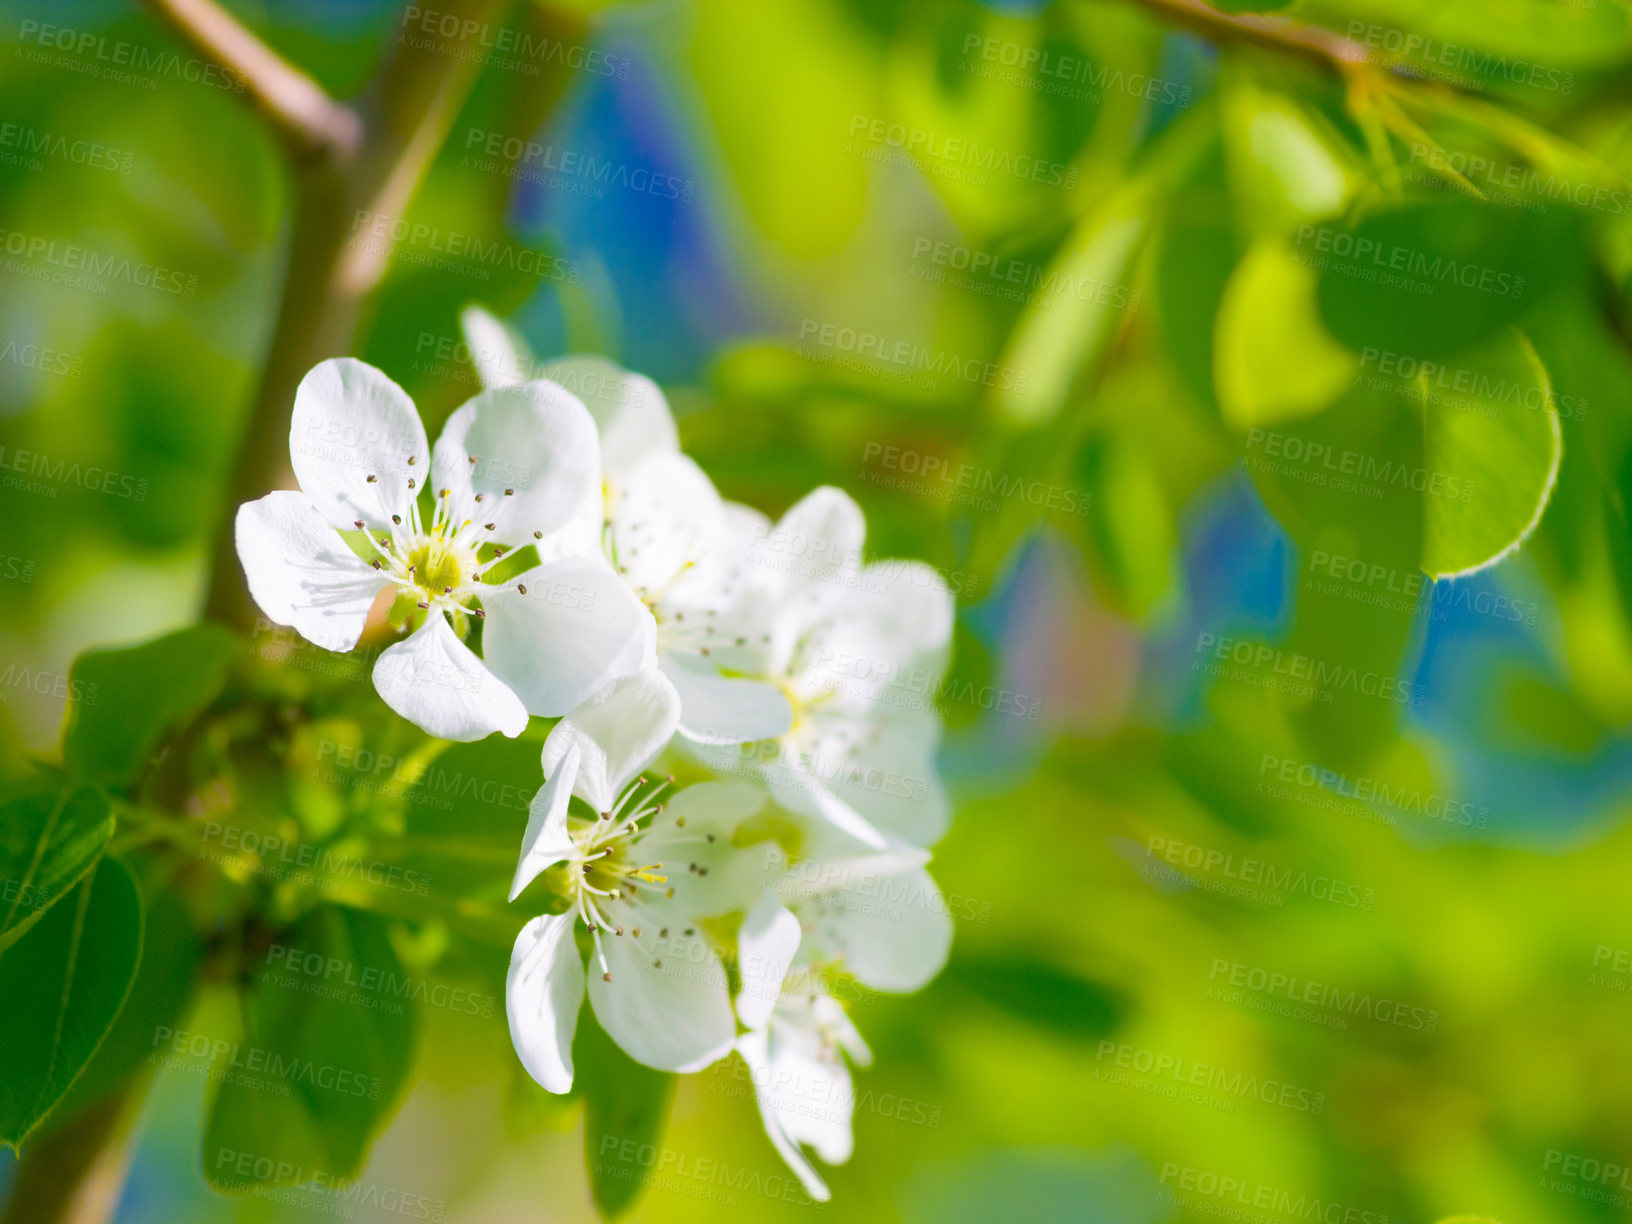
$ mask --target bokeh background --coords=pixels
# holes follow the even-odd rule
[[[538,355],[600,351],[662,383],[691,451],[726,495],[777,514],[817,483],[845,487],[867,510],[870,553],[929,559],[960,600],[941,765],[957,814],[932,868],[958,915],[951,964],[923,994],[856,1004],[877,1065],[857,1075],[856,1149],[826,1209],[723,1183],[696,1162],[781,1174],[736,1062],[682,1080],[665,1142],[683,1170],[648,1187],[633,1219],[1085,1220],[1116,1224],[1216,1218],[1373,1224],[1471,1214],[1507,1221],[1615,1219],[1632,1205],[1632,816],[1629,323],[1632,8],[1622,0],[1302,0],[1277,16],[1369,50],[1359,66],[1227,26],[1198,33],[1188,6],[1099,0],[657,0],[504,13],[495,29],[554,31],[573,62],[492,53],[405,219],[427,228],[400,245],[355,350],[408,388],[434,430],[476,387],[457,316],[472,301],[513,320]],[[75,654],[194,623],[283,275],[292,182],[281,150],[233,92],[162,71],[109,80],[98,58],[116,45],[182,50],[141,7],[118,0],[4,0],[0,59],[0,764],[8,777],[55,753]],[[577,1115],[530,1090],[509,1049],[498,978],[438,967],[500,1003],[487,1017],[426,1008],[407,1099],[371,1151],[356,1203],[308,1191],[226,1198],[206,1185],[199,1150],[210,1081],[198,1065],[158,1073],[116,1219],[123,1224],[439,1217],[464,1223],[593,1220]],[[1443,498],[1385,478],[1359,490],[1316,486],[1311,462],[1253,429],[1435,470],[1422,418],[1437,411],[1474,421],[1558,422],[1563,454],[1540,524],[1495,566],[1436,583],[1421,576]],[[1326,253],[1320,240],[1380,214],[1498,274],[1527,277],[1521,294],[1387,289],[1313,309],[1296,258],[1239,276],[1248,252]],[[396,0],[234,0],[233,12],[338,97],[352,96],[407,25]],[[1517,453],[1476,469],[1472,511],[1497,521],[1549,465],[1547,433],[1516,427]],[[114,254],[163,273],[64,285],[9,235]],[[1521,343],[1540,356],[1552,388],[1521,410],[1456,378],[1508,362]],[[230,986],[206,986],[189,1030],[233,1032]],[[1449,408],[1398,368],[1401,355],[1450,368]],[[544,277],[461,246],[471,235],[567,271]],[[95,36],[42,54],[41,23]],[[1310,687],[1300,657],[1353,676]]]

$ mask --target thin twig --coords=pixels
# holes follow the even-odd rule
[[[1138,5],[1213,42],[1226,43],[1249,43],[1313,59],[1325,67],[1346,71],[1373,62],[1375,57],[1365,46],[1328,29],[1273,16],[1222,13],[1200,0],[1132,0]]]
[[[362,143],[363,121],[351,108],[332,99],[319,84],[277,54],[213,0],[144,0],[145,4],[199,55],[215,64],[244,86],[244,92],[297,156],[320,155],[342,163],[350,160]]]

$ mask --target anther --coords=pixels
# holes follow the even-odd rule
[[[613,980],[613,976],[610,971],[603,973],[603,980],[607,982],[611,982]]]
[[[520,594],[525,595],[527,594],[527,589],[525,584],[518,584],[517,589]]]
[[[377,483],[377,475],[373,474],[369,474],[366,478],[367,483]]]
[[[354,526],[358,529],[364,528],[365,524],[363,520],[359,519],[354,521]]]
[[[415,465],[417,461],[417,456],[412,455],[407,458],[407,464],[411,466]]]
[[[392,516],[392,520],[394,524],[400,525],[402,520],[400,515],[394,514]]]
[[[542,531],[535,531],[533,534],[535,539],[542,539],[543,535]]]
[[[496,523],[490,522],[484,525],[485,529],[490,531],[495,529]]]
[[[514,496],[514,488],[507,488],[503,491],[505,496]]]

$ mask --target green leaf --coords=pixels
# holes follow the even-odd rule
[[[146,900],[141,961],[127,998],[112,1028],[64,1100],[58,1114],[64,1118],[92,1104],[121,1085],[135,1071],[154,1062],[156,1036],[168,1029],[173,1031],[194,1000],[203,947],[188,909],[174,889],[150,886],[144,889]]]
[[[1215,382],[1221,413],[1226,423],[1240,431],[1309,417],[1331,406],[1354,381],[1360,363],[1355,353],[1336,342],[1321,322],[1316,301],[1318,277],[1286,244],[1266,239],[1255,245],[1238,265],[1226,287],[1218,314],[1214,342]]]
[[[220,1087],[210,1109],[203,1150],[205,1178],[217,1189],[242,1192],[264,1185],[305,1181],[319,1174],[340,1182],[355,1177],[364,1165],[370,1144],[404,1090],[412,1060],[417,1018],[411,1000],[412,982],[390,943],[386,918],[331,906],[312,911],[270,952],[264,972],[247,988],[243,1002],[243,1037],[216,1062]]]
[[[89,787],[61,791],[41,790],[0,805],[0,952],[4,952],[64,897],[93,867],[113,834],[114,818],[105,798]]]
[[[1296,254],[1322,271],[1318,297],[1325,323],[1336,338],[1361,352],[1374,348],[1426,357],[1442,356],[1489,341],[1569,279],[1577,263],[1573,221],[1563,208],[1540,213],[1492,207],[1461,199],[1410,205],[1374,215],[1352,229],[1306,222],[1295,233]]]
[[[1349,199],[1354,181],[1348,153],[1341,140],[1317,114],[1284,93],[1260,87],[1243,70],[1230,73],[1223,95],[1222,115],[1227,171],[1236,216],[1244,233],[1276,234],[1289,232],[1297,223],[1340,214]]]
[[[529,805],[543,783],[539,743],[525,737],[514,739],[492,735],[481,741],[448,745],[424,765],[405,794],[404,829],[408,850],[403,866],[419,870],[443,894],[463,896],[485,894],[504,903],[526,823]]]
[[[0,956],[0,998],[6,999],[7,1019],[0,1032],[0,1142],[16,1147],[26,1140],[69,1090],[111,1030],[131,987],[141,953],[143,920],[141,900],[129,871],[115,859],[102,858],[95,873],[78,885],[66,904],[53,906],[33,928]]]
[[[1079,225],[1047,268],[1048,283],[1083,287],[1081,292],[1045,295],[1026,309],[1015,329],[1002,364],[1025,373],[1025,382],[997,390],[994,399],[1002,415],[1023,426],[1035,426],[1051,419],[1062,409],[1079,377],[1103,356],[1127,311],[1116,304],[1131,301],[1124,290],[1133,261],[1147,236],[1149,210],[1148,187],[1136,182],[1115,194]],[[1088,288],[1096,286],[1118,287],[1106,301]]]
[[[1155,249],[1152,271],[1161,336],[1175,372],[1203,406],[1215,405],[1214,322],[1226,287],[1239,256],[1225,196],[1223,148],[1215,147],[1204,161],[1194,188],[1173,200]]]
[[[232,633],[215,624],[203,624],[130,648],[91,651],[77,658],[70,670],[70,691],[74,696],[64,736],[64,759],[89,779],[107,785],[126,785],[140,775],[162,735],[204,708],[219,693],[225,681],[227,667],[240,648]]]
[[[1158,473],[1144,449],[1122,438],[1091,437],[1079,457],[1078,477],[1082,486],[1090,492],[1088,527],[1108,579],[1106,594],[1118,609],[1140,618],[1150,613],[1174,587],[1177,579],[1175,524]]]
[[[1275,645],[1274,661],[1265,668],[1225,668],[1211,699],[1217,718],[1248,689],[1261,695],[1277,713],[1257,712],[1268,721],[1286,718],[1307,754],[1327,764],[1358,768],[1393,738],[1412,692],[1399,684],[1404,658],[1418,625],[1414,599],[1391,592],[1420,584],[1424,504],[1438,487],[1423,453],[1421,410],[1409,384],[1362,379],[1331,410],[1307,419],[1247,431],[1243,457],[1252,480],[1268,507],[1300,547],[1295,564],[1296,614],[1290,633]],[[1376,585],[1354,584],[1341,577],[1354,562],[1379,575]],[[1293,667],[1289,660],[1304,660],[1307,679],[1288,680],[1274,669]]]
[[[1424,570],[1435,577],[1456,576],[1493,564],[1525,540],[1541,519],[1556,481],[1562,455],[1562,433],[1549,379],[1531,345],[1515,332],[1496,343],[1448,361],[1431,374],[1425,367],[1415,379],[1425,402],[1425,463],[1431,483],[1425,491]]]
[[[1071,1041],[1084,1042],[1098,1040],[1119,1027],[1128,1011],[1128,1001],[1112,988],[1067,972],[1052,964],[1031,958],[1026,952],[1012,950],[1006,955],[970,957],[955,954],[942,979],[954,989],[970,993],[1012,1017]],[[938,984],[931,989],[940,993],[946,989]]]
[[[573,1047],[576,1086],[585,1100],[585,1156],[593,1200],[604,1218],[613,1221],[628,1213],[641,1194],[652,1165],[639,1161],[641,1146],[658,1144],[666,1123],[676,1081],[675,1075],[655,1070],[633,1061],[606,1035],[587,1008],[581,1013]]]

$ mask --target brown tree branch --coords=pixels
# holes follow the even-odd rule
[[[1132,0],[1138,5],[1215,43],[1248,43],[1313,59],[1323,66],[1341,70],[1372,62],[1373,56],[1363,45],[1327,29],[1278,17],[1256,14],[1226,14],[1213,8],[1202,0]]]
[[[344,162],[356,153],[363,136],[363,124],[354,110],[332,99],[316,82],[279,56],[214,0],[143,0],[147,7],[199,55],[217,65],[242,84],[246,95],[297,157],[320,156]]]
[[[364,309],[389,267],[393,244],[358,227],[357,218],[401,218],[469,94],[493,35],[492,24],[501,17],[511,0],[442,0],[442,13],[458,17],[459,35],[427,33],[403,22],[360,105],[364,137],[349,163],[320,158],[294,162],[293,226],[277,315],[213,549],[205,615],[246,630],[258,614],[245,586],[234,543],[233,521],[237,506],[275,489],[294,487],[289,451],[289,428],[295,390],[304,375],[324,358],[352,354]],[[544,23],[560,41],[582,33],[582,28],[553,20],[529,2],[520,20]]]
[[[1226,14],[1199,0],[1131,0],[1137,5],[1214,43],[1246,43],[1293,54],[1313,60],[1325,68],[1346,71],[1373,62],[1376,58],[1364,45],[1322,27],[1273,16],[1256,14]]]
[[[108,1224],[116,1211],[133,1151],[136,1116],[150,1076],[139,1071],[125,1086],[24,1147],[14,1183],[0,1219],[0,1224]]]

